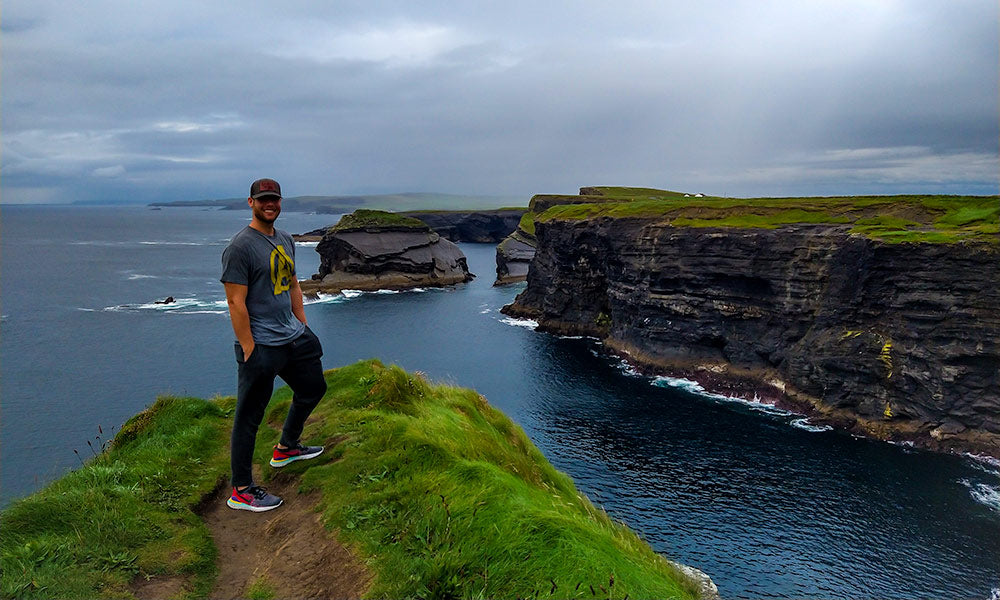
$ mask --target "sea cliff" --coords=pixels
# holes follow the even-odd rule
[[[469,211],[437,211],[429,210],[404,212],[400,215],[421,220],[437,233],[452,242],[485,243],[497,244],[514,231],[526,209],[522,208],[510,208],[506,209]]]
[[[808,413],[815,419],[883,439],[904,440],[940,450],[966,450],[1000,456],[1000,257],[990,202],[976,204],[988,222],[960,230],[930,231],[919,211],[935,203],[884,202],[873,209],[904,211],[914,220],[901,234],[918,240],[894,244],[895,231],[865,235],[865,223],[888,222],[856,206],[826,217],[796,216],[757,210],[771,222],[755,221],[731,201],[701,202],[693,210],[674,194],[662,211],[645,206],[546,211],[535,222],[537,250],[527,277],[527,288],[503,312],[536,319],[542,331],[597,336],[632,360],[656,371],[697,380],[713,391],[753,395]],[[742,226],[730,226],[736,216],[743,219]]]

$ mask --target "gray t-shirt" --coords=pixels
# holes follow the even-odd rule
[[[276,229],[272,238],[248,226],[234,236],[222,255],[222,282],[248,286],[246,304],[250,319],[251,332],[256,344],[267,345],[281,345],[298,337],[304,331],[305,325],[295,317],[291,309],[290,285],[296,274],[294,263],[295,249],[292,237],[286,232]]]

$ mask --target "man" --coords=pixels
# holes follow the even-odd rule
[[[294,242],[287,232],[275,229],[274,223],[281,211],[281,192],[279,184],[271,179],[259,179],[251,185],[248,204],[252,211],[251,223],[233,237],[222,256],[223,273],[221,279],[224,284],[231,322],[237,339],[235,350],[238,367],[238,394],[231,441],[232,494],[227,503],[231,508],[256,512],[271,510],[281,505],[282,500],[254,483],[251,468],[256,434],[272,394],[275,376],[279,376],[292,388],[293,396],[279,443],[274,448],[270,466],[281,467],[294,461],[314,458],[323,451],[323,446],[304,446],[299,441],[305,421],[327,390],[321,363],[322,349],[319,340],[306,325],[302,294],[296,275]]]

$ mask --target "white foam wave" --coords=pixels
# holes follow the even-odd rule
[[[638,371],[636,367],[625,360],[620,360],[618,366],[619,370],[626,376],[637,377],[643,377],[644,375]]]
[[[1000,459],[991,456],[969,453],[964,453],[965,456],[971,459],[974,467],[985,472],[995,475],[1000,476]]]
[[[995,511],[1000,512],[1000,486],[992,486],[988,484],[972,482],[964,478],[958,482],[968,488],[971,496],[976,501]]]
[[[538,322],[534,320],[528,319],[521,319],[515,318],[507,317],[499,320],[503,323],[512,326],[524,327],[534,329],[538,327]]]
[[[771,404],[763,402],[756,394],[750,399],[709,392],[698,382],[686,379],[663,376],[653,377],[652,385],[660,387],[672,387],[705,397],[725,402],[740,404],[752,410],[775,416],[787,417],[797,414],[778,408]]]
[[[916,445],[913,441],[909,440],[898,441],[891,440],[886,441],[891,445],[897,446],[903,448],[905,453],[911,453],[915,451]]]
[[[401,292],[398,290],[380,289],[373,292],[373,293],[378,294],[397,294]],[[419,288],[415,288],[410,291],[424,291],[423,289]]]
[[[485,310],[481,310],[479,314],[487,314],[493,311],[491,310],[493,309],[483,309]]]
[[[151,279],[160,278],[154,275],[140,274],[130,274],[127,279],[130,280]]]
[[[314,247],[318,246],[319,242],[317,241],[308,241],[304,242],[296,241],[295,244],[296,247]]]
[[[332,294],[318,293],[316,297],[304,297],[304,305],[319,304],[333,304],[340,303],[349,298],[342,294]]]
[[[1000,600],[1000,587],[996,588],[992,588],[990,596],[987,600]]]
[[[344,297],[349,299],[359,297],[364,293],[360,290],[345,289],[340,292]]]
[[[146,240],[135,241],[129,240],[83,240],[68,242],[72,245],[106,247],[128,247],[137,245],[144,246],[216,246],[228,244],[229,240],[215,241],[185,242],[180,241]]]
[[[660,387],[672,387],[681,389],[692,393],[703,394],[707,394],[706,390],[698,383],[694,381],[681,378],[676,378],[665,376],[658,376],[653,378],[652,385]]]
[[[833,427],[826,425],[816,425],[809,422],[808,418],[803,417],[803,418],[794,419],[789,423],[793,426],[811,432],[821,432],[833,430]]]
[[[228,309],[226,300],[205,301],[194,298],[178,298],[173,302],[165,304],[156,302],[140,304],[129,304],[105,307],[102,312],[137,312],[150,310],[154,311],[193,314],[200,312],[214,314],[226,314]],[[92,310],[83,308],[79,310],[87,311]]]
[[[141,245],[168,246],[199,246],[206,244],[202,242],[189,242],[167,241],[141,241],[139,242]]]

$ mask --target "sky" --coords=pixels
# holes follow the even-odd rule
[[[575,193],[580,186],[625,185],[725,196],[767,196],[913,193],[1000,194],[1000,4],[994,0],[818,0],[590,1],[416,2],[124,1],[4,0],[0,16],[0,199],[3,203],[132,202],[246,197],[251,180],[269,176],[281,182],[285,196],[433,192],[528,198],[535,193]]]

